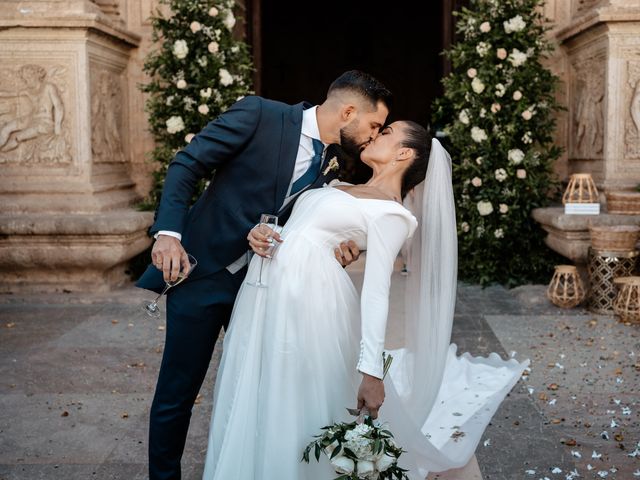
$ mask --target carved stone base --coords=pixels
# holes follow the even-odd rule
[[[146,233],[153,220],[153,213],[128,210],[119,210],[110,212],[87,215],[81,214],[24,214],[18,215],[8,214],[0,215],[0,289],[1,293],[83,291],[106,291],[130,281],[125,272],[127,261],[147,248],[152,242]]]
[[[640,225],[640,215],[615,215],[611,214],[589,215],[565,215],[563,207],[535,208],[532,213],[533,218],[548,232],[545,243],[553,250],[582,266],[586,265],[588,261],[588,251],[590,244],[589,222],[591,221],[596,225]]]

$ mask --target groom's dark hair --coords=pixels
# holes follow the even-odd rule
[[[417,123],[412,121],[403,121],[404,125],[403,132],[405,137],[401,144],[402,147],[411,148],[415,153],[415,157],[412,163],[404,173],[402,181],[401,193],[402,199],[413,188],[425,179],[428,164],[429,154],[429,147],[431,143],[430,136],[426,129]]]
[[[371,75],[358,70],[351,70],[345,72],[332,82],[327,93],[327,98],[334,92],[342,90],[351,92],[359,95],[365,99],[375,111],[380,101],[391,111],[392,93],[383,84]]]

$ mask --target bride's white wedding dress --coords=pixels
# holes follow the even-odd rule
[[[345,407],[355,407],[362,371],[381,378],[390,279],[397,254],[418,223],[413,215],[398,202],[357,198],[332,186],[304,192],[296,203],[291,216],[281,234],[285,241],[277,247],[273,260],[265,260],[262,277],[269,287],[260,289],[245,283],[239,292],[224,343],[224,350],[215,386],[213,412],[204,475],[205,480],[327,480],[337,476],[326,458],[309,464],[301,462],[303,449],[323,427],[337,421],[352,421]],[[385,381],[386,399],[380,411],[380,420],[389,424],[398,444],[408,451],[400,457],[400,466],[410,469],[410,479],[424,479],[429,470],[444,470],[465,465],[473,454],[484,429],[502,400],[518,380],[527,363],[504,361],[494,354],[487,358],[457,357],[454,344],[442,354],[442,381],[426,386],[433,398],[425,424],[414,411],[406,391],[415,380],[404,351],[391,351],[394,358],[392,369]],[[344,240],[354,240],[367,254],[361,298],[347,273],[334,258],[333,248]],[[257,279],[260,258],[256,256],[250,264],[246,281]],[[439,333],[449,343],[450,327]]]

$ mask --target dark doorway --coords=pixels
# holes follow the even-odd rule
[[[404,119],[414,120],[429,129],[432,101],[442,93],[441,79],[449,70],[446,59],[440,53],[451,44],[453,36],[453,12],[466,0],[440,0],[421,5],[409,1],[384,2],[377,0],[324,0],[320,2],[302,2],[298,0],[279,0],[273,1],[247,0],[248,39],[252,45],[256,68],[255,83],[256,93],[265,97],[293,104],[305,100],[315,104],[323,102],[329,84],[345,70],[358,69],[371,73],[394,92],[394,104],[389,120]],[[369,175],[367,166],[359,165],[356,180],[366,179]],[[419,13],[418,7],[427,7],[428,13]]]
[[[360,69],[373,74],[394,92],[394,107],[390,119],[411,119],[428,126],[431,102],[442,92],[440,82],[444,69],[442,56],[444,27],[442,2],[429,2],[427,14],[418,14],[415,2],[391,2],[351,0],[325,0],[321,2],[301,2],[297,0],[260,1],[260,26],[259,95],[293,104],[303,100],[315,103],[322,102],[330,82],[347,69]]]

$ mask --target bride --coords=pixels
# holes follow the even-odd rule
[[[457,276],[457,249],[450,158],[437,140],[432,140],[430,151],[427,131],[413,121],[394,122],[362,151],[361,160],[373,169],[373,177],[364,185],[345,184],[308,191],[300,196],[280,236],[260,225],[248,235],[256,255],[249,266],[247,282],[256,281],[268,235],[281,240],[271,260],[265,259],[262,274],[266,289],[244,283],[236,300],[217,377],[204,474],[205,480],[327,480],[336,476],[327,459],[309,465],[300,461],[304,448],[324,426],[339,421],[351,421],[345,407],[366,408],[374,418],[380,415],[405,451],[400,458],[400,467],[407,468],[410,479],[424,479],[429,471],[441,471],[464,466],[472,456],[486,426],[508,392],[512,389],[529,362],[504,361],[495,353],[486,358],[456,355],[456,345],[450,344]],[[404,324],[404,348],[388,352],[395,358],[388,376],[382,381],[390,280],[397,255],[405,243],[409,248],[406,309]],[[333,253],[333,245],[354,239],[361,251],[366,249],[366,264],[361,296]],[[402,198],[414,188],[413,213],[402,205]]]

